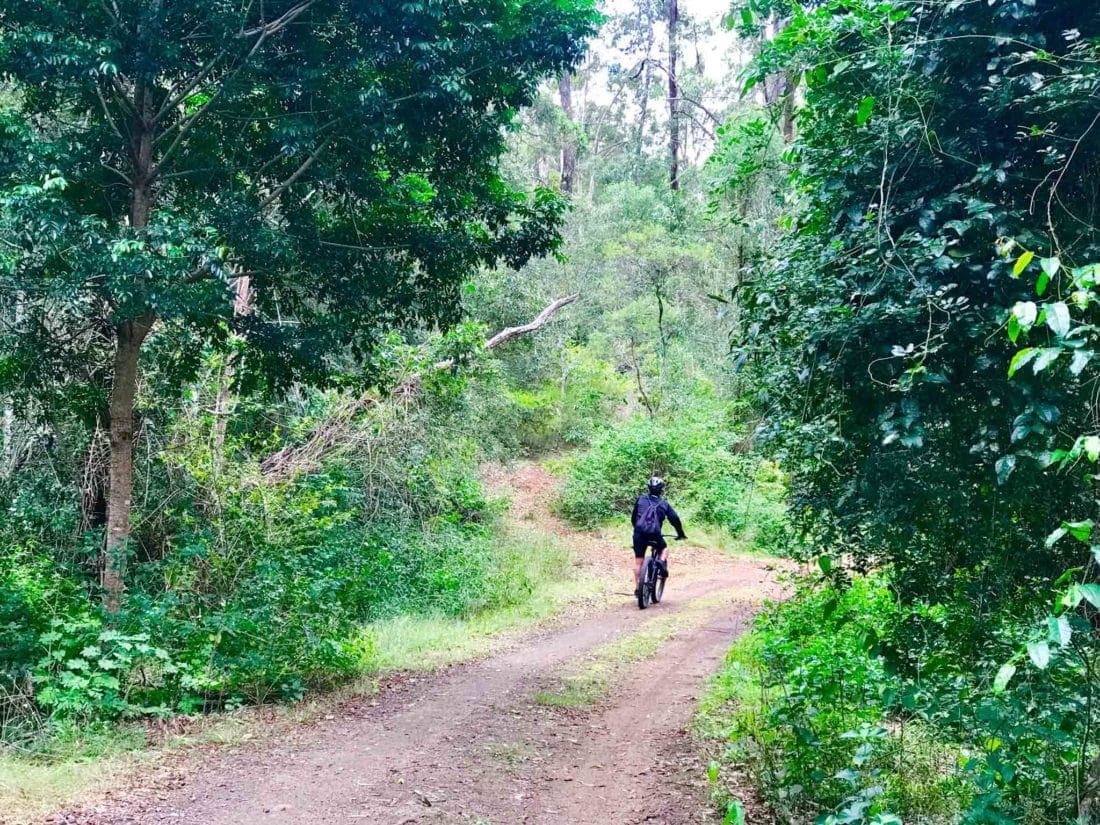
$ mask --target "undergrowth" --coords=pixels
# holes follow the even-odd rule
[[[979,620],[993,627],[994,646],[979,657],[969,655],[964,644],[968,629],[948,625],[947,617],[955,612],[942,605],[905,606],[894,591],[888,569],[873,574],[802,579],[790,600],[763,610],[751,631],[734,645],[700,705],[696,728],[703,737],[722,743],[722,754],[710,770],[717,799],[729,799],[724,778],[747,770],[779,822],[874,825],[889,823],[995,825],[1062,825],[1073,820],[1078,779],[1096,756],[1081,744],[1090,735],[1090,696],[1096,685],[1080,661],[1053,662],[1046,670],[1024,670],[1000,685],[1000,664],[1028,639],[1029,621],[1004,609]]]
[[[557,509],[576,525],[590,529],[617,520],[627,521],[634,499],[644,491],[646,478],[658,474],[667,481],[667,496],[687,523],[709,526],[741,539],[743,545],[778,555],[789,551],[793,538],[786,510],[786,481],[776,464],[743,451],[744,439],[728,408],[702,397],[699,402],[656,418],[639,415],[622,422],[598,437],[593,446],[570,463]]]

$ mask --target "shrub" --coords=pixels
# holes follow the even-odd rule
[[[636,496],[643,490],[645,479],[654,473],[668,480],[670,492],[688,486],[693,476],[693,469],[688,458],[690,447],[677,430],[649,419],[636,418],[616,428],[598,441],[572,465],[559,502],[560,512],[581,527],[595,527],[619,514],[628,513]]]
[[[637,495],[644,491],[645,478],[654,473],[668,480],[670,497],[684,516],[741,536],[754,548],[778,554],[789,550],[793,537],[785,503],[786,481],[777,466],[754,455],[733,452],[730,445],[730,425],[721,406],[704,397],[698,405],[671,419],[631,418],[608,431],[586,452],[572,462],[557,506],[562,515],[581,527],[591,528],[628,514]]]

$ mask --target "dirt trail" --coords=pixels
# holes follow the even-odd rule
[[[761,600],[778,594],[773,575],[761,561],[731,558],[701,549],[678,551],[665,601],[642,613],[624,597],[612,607],[524,638],[511,649],[484,660],[390,685],[380,695],[356,700],[321,722],[298,729],[282,737],[217,751],[195,766],[144,779],[144,789],[123,791],[95,806],[56,816],[49,821],[95,825],[186,823],[190,825],[247,825],[251,823],[493,823],[599,823],[603,825],[650,822],[675,824],[709,822],[702,767],[686,732],[698,691]],[[652,656],[636,664],[591,708],[548,707],[538,703],[535,697],[596,647],[647,629],[709,595],[701,620],[687,623]],[[554,480],[538,467],[528,466],[492,480],[512,489],[514,516],[535,513],[546,525],[543,503]],[[552,528],[573,539],[594,572],[612,564],[623,571],[629,552],[552,522]]]

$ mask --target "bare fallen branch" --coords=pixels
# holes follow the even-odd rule
[[[303,444],[288,446],[268,456],[260,463],[264,482],[273,483],[287,480],[301,473],[316,469],[324,459],[343,450],[353,448],[355,443],[355,420],[362,414],[387,400],[411,401],[419,390],[424,377],[421,373],[408,377],[386,400],[376,393],[368,393],[347,401],[337,407]],[[574,294],[552,302],[527,324],[503,329],[485,341],[484,350],[493,350],[517,338],[533,333],[545,326],[560,309],[575,302],[580,295]],[[454,358],[432,364],[431,371],[449,370],[457,365]]]

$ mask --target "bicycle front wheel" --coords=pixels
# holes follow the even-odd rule
[[[653,589],[652,602],[655,604],[659,603],[663,597],[663,592],[666,580],[656,571],[655,578],[653,585]]]

